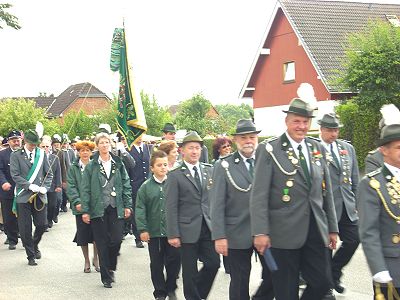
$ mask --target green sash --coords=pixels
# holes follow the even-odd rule
[[[37,171],[34,177],[31,176],[35,173],[35,171],[38,166],[40,161],[42,162],[43,161],[43,157],[42,152],[39,148],[36,148],[34,161],[32,166],[28,173],[27,177],[26,179],[31,183],[33,182],[36,177],[38,172]],[[12,208],[12,212],[17,216],[17,203],[16,199],[23,191],[22,187],[17,190],[16,187],[14,191],[14,196]],[[31,180],[32,177],[32,182]]]

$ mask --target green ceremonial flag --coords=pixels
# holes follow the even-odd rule
[[[127,55],[127,48],[124,28],[116,28],[114,31],[111,48],[110,69],[115,72],[119,70],[120,75],[120,79],[118,101],[117,124],[118,130],[125,138],[130,149],[134,141],[147,130],[147,126],[141,100],[136,98],[131,80]]]

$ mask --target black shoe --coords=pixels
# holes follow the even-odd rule
[[[6,245],[10,244],[9,243],[9,239],[7,237],[4,243]]]
[[[336,299],[334,293],[333,295],[333,291],[331,288],[326,295],[321,299],[324,300],[334,300]]]
[[[136,247],[139,248],[144,248],[144,246],[142,242],[143,241],[137,240],[136,243]]]
[[[55,216],[53,219],[54,224],[55,223],[58,223],[58,216]]]
[[[171,292],[169,292],[168,295],[168,300],[177,300],[177,297],[175,291]]]
[[[167,298],[163,296],[158,296],[160,297],[156,297],[155,300],[164,300]]]
[[[28,265],[31,266],[36,266],[37,264],[34,258],[30,258],[29,260],[28,258]]]
[[[36,249],[35,252],[35,259],[41,259],[41,253],[39,249]]]
[[[67,212],[68,210],[69,209],[65,206],[66,207],[62,207],[61,210],[63,212]]]
[[[10,243],[8,247],[9,250],[15,250],[16,249],[16,245],[12,243]]]
[[[53,222],[49,222],[48,224],[48,228],[52,228],[53,226]]]
[[[112,288],[112,286],[111,282],[103,282],[103,286],[106,288]]]
[[[337,292],[341,294],[344,293],[345,289],[345,287],[341,284],[342,283],[338,280],[334,282],[334,288]]]

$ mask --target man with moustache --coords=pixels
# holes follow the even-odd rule
[[[237,122],[236,129],[233,140],[237,148],[236,152],[217,161],[214,167],[212,195],[210,202],[212,233],[212,237],[215,242],[215,246],[216,252],[228,257],[228,262],[230,269],[231,280],[229,290],[229,299],[245,300],[249,298],[249,282],[251,267],[251,258],[253,250],[250,221],[249,199],[254,173],[254,165],[255,153],[258,143],[258,135],[259,131],[251,120],[242,119]],[[264,265],[263,257],[260,261]]]
[[[21,143],[22,139],[20,131],[13,129],[7,136],[9,148],[0,151],[0,195],[1,207],[4,220],[4,227],[8,242],[8,246],[9,250],[15,250],[18,242],[18,224],[17,219],[15,215],[12,210],[14,195],[15,182],[11,176],[10,169],[10,157],[12,153],[16,151],[21,147]]]
[[[250,199],[250,209],[252,232],[256,249],[262,255],[268,247],[276,262],[278,269],[271,274],[275,296],[276,300],[297,300],[299,296],[299,276],[300,272],[308,284],[302,295],[301,299],[322,299],[332,285],[328,248],[335,249],[338,229],[328,168],[322,156],[322,147],[319,141],[306,137],[313,115],[313,111],[307,99],[294,98],[290,103],[285,120],[287,131],[279,137],[268,140],[260,144],[256,153],[255,176]]]
[[[343,267],[348,264],[355,252],[359,244],[358,225],[358,216],[355,197],[357,190],[359,179],[358,163],[354,147],[347,142],[338,138],[340,125],[338,119],[334,113],[323,114],[322,119],[318,121],[320,128],[320,134],[321,142],[325,149],[327,163],[328,163],[333,195],[338,223],[339,231],[339,236],[342,242],[341,247],[337,250],[332,258],[332,273],[334,288],[338,293],[343,293],[345,289],[340,280]]]
[[[380,150],[383,156],[384,162],[383,166],[367,174],[360,182],[357,193],[357,206],[359,213],[359,226],[360,238],[363,248],[372,276],[374,288],[374,299],[397,299],[400,291],[400,206],[400,112],[393,104],[389,104],[382,107],[381,111],[386,125],[382,128],[378,144]]]
[[[47,201],[47,191],[49,190],[53,176],[46,156],[43,150],[37,147],[40,142],[40,138],[43,133],[43,129],[39,130],[39,125],[35,130],[27,130],[24,134],[24,147],[12,153],[10,157],[10,172],[12,177],[16,184],[16,189],[14,201],[17,207],[18,225],[22,241],[27,255],[28,265],[33,266],[37,265],[35,259],[41,259],[41,253],[38,246],[43,234],[47,227],[47,211],[45,208]],[[32,219],[35,226],[34,234],[32,237]]]
[[[166,183],[166,211],[167,233],[169,244],[177,248],[180,248],[181,254],[183,285],[185,299],[190,300],[195,300],[206,299],[210,291],[219,267],[219,256],[215,251],[213,242],[211,239],[211,224],[209,208],[209,191],[212,186],[212,165],[199,162],[203,141],[197,133],[194,131],[189,133],[184,137],[182,146],[183,160],[181,164],[174,169],[170,171]],[[199,258],[203,263],[202,269],[198,272],[197,262]]]

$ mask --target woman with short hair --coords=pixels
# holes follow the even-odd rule
[[[165,140],[167,141],[162,141],[157,150],[165,152],[167,154],[168,162],[168,169],[170,170],[179,164],[177,163],[178,153],[178,147],[177,143],[173,140]]]
[[[98,273],[100,271],[97,250],[93,237],[91,226],[83,222],[82,217],[82,202],[81,198],[82,190],[82,175],[87,165],[90,161],[95,146],[94,142],[83,140],[76,143],[76,149],[78,153],[78,158],[74,160],[69,169],[67,177],[67,188],[66,192],[71,205],[72,211],[76,218],[76,226],[77,230],[73,241],[77,243],[77,246],[80,246],[85,260],[84,273],[91,273],[88,244],[93,242],[93,259],[92,263]]]
[[[120,248],[123,236],[123,220],[131,215],[131,206],[132,206],[130,181],[125,168],[120,158],[111,153],[111,139],[109,135],[105,133],[100,133],[95,136],[95,141],[98,151],[86,167],[83,175],[82,182],[83,191],[82,196],[82,217],[83,221],[91,226],[98,251],[100,260],[100,266],[101,280],[105,288],[111,288],[114,281],[114,274],[117,264],[117,258]]]

